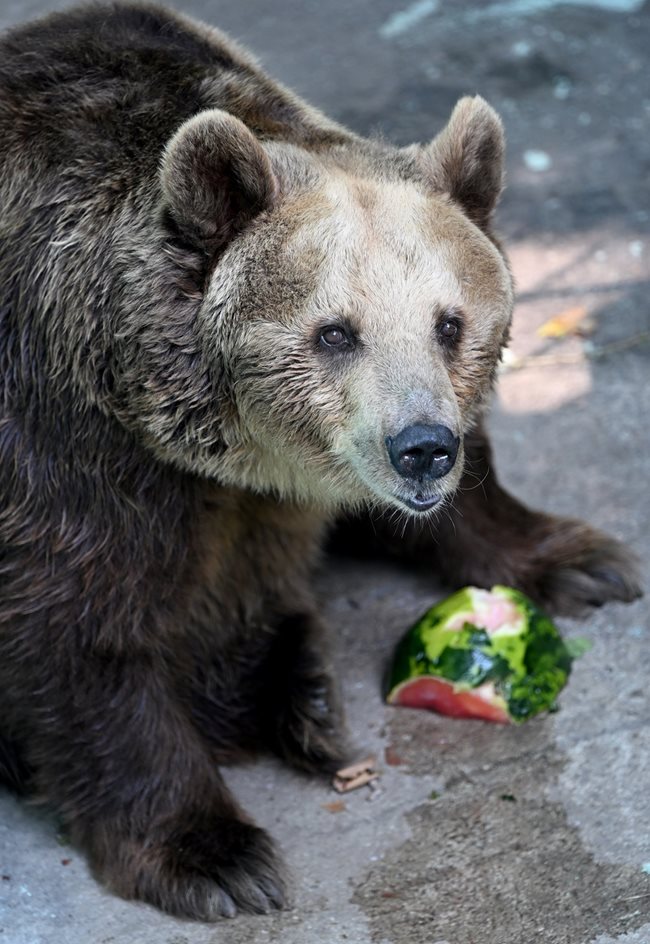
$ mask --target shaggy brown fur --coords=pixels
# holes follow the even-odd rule
[[[339,514],[373,508],[374,526],[396,547],[386,510],[411,515],[399,548],[429,562],[451,582],[514,583],[556,610],[633,598],[638,591],[628,554],[618,544],[582,525],[526,511],[497,486],[478,426],[512,314],[512,287],[507,267],[489,226],[501,186],[504,139],[498,117],[481,99],[463,100],[432,145],[402,151],[356,138],[265,77],[252,60],[218,33],[153,7],[112,5],[82,8],[9,32],[0,45],[0,776],[56,808],[104,881],[120,895],[148,900],[173,913],[203,919],[282,906],[286,895],[284,873],[270,838],[252,823],[223,785],[217,764],[248,750],[269,748],[300,769],[329,773],[346,756],[340,714],[318,643],[318,620],[308,584],[328,527]],[[455,465],[443,477],[406,480],[389,462],[387,444],[403,427],[441,423],[459,443]],[[406,509],[452,496],[467,465],[484,478],[483,489],[461,490],[448,519]]]

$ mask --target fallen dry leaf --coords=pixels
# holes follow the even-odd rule
[[[571,335],[585,336],[593,333],[595,326],[593,319],[589,318],[587,309],[583,306],[577,306],[565,310],[556,316],[548,320],[536,330],[539,337],[559,339]]]
[[[322,804],[322,808],[327,811],[331,813],[339,813],[345,811],[346,805],[344,801],[340,800]]]
[[[398,766],[404,764],[404,761],[402,757],[392,745],[388,745],[385,749],[385,762],[390,766]]]

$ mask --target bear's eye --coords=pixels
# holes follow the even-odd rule
[[[352,342],[349,335],[343,328],[336,326],[326,326],[320,333],[320,340],[326,347],[341,348],[347,346],[351,346]]]
[[[438,336],[441,342],[447,345],[457,342],[459,340],[461,329],[461,324],[459,319],[454,317],[444,319],[438,324],[437,331]]]

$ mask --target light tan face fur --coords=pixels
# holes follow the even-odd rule
[[[508,269],[494,244],[443,196],[428,195],[416,183],[360,180],[338,170],[322,175],[319,190],[287,198],[276,212],[291,223],[279,244],[266,243],[262,232],[250,250],[256,266],[247,271],[246,254],[239,250],[226,285],[218,278],[208,294],[210,308],[232,294],[236,279],[239,323],[230,325],[227,343],[229,371],[233,377],[237,418],[220,476],[237,484],[268,492],[269,484],[281,495],[336,508],[373,504],[409,511],[403,501],[413,496],[450,496],[458,484],[463,466],[462,440],[490,387],[511,314],[512,292]],[[447,476],[419,484],[400,477],[390,462],[385,439],[416,423],[446,425],[462,441],[456,463]],[[318,337],[327,326],[342,326],[356,338],[352,348],[329,349]],[[436,328],[451,315],[462,322],[457,348],[445,349]],[[267,269],[259,265],[267,245]]]

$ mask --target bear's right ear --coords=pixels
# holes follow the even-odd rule
[[[161,180],[164,199],[172,218],[185,238],[194,245],[211,254],[223,247],[255,217],[272,206],[279,188],[267,154],[251,132],[242,122],[223,111],[215,109],[202,112],[185,122],[170,140],[162,157]]]

